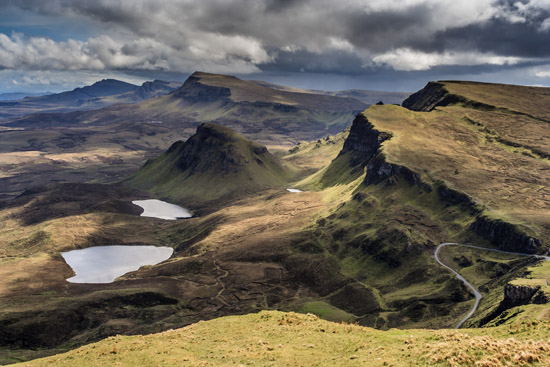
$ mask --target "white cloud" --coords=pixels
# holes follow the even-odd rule
[[[412,71],[427,70],[435,66],[444,65],[478,65],[482,64],[501,65],[513,65],[525,60],[524,59],[515,57],[507,57],[489,54],[474,52],[454,52],[432,53],[427,53],[406,48],[401,48],[373,57],[373,61],[377,64],[382,65],[388,65],[397,70]]]
[[[86,85],[90,85],[102,79],[111,78],[120,80],[134,84],[139,85],[148,79],[147,78],[128,75],[122,72],[104,71],[45,71],[29,70],[21,71],[5,69],[0,71],[0,85],[4,86],[4,91],[37,91],[42,92],[47,91],[58,92],[72,89]]]

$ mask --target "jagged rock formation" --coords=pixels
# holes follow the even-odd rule
[[[544,293],[540,291],[540,286],[525,286],[521,285],[507,284],[504,289],[504,298],[503,303],[505,303],[509,308],[526,304],[533,303],[537,304],[548,303],[548,299]]]
[[[354,167],[354,172],[361,172],[366,166],[366,176],[364,181],[366,185],[377,184],[385,180],[389,180],[389,184],[393,184],[397,176],[402,175],[409,183],[420,185],[431,192],[430,186],[421,182],[420,176],[406,167],[389,163],[386,160],[381,150],[382,143],[392,137],[391,133],[376,130],[364,114],[358,114],[353,122],[350,132],[338,157],[348,156],[350,167]]]
[[[340,154],[341,155],[351,151],[363,153],[362,159],[365,161],[372,159],[379,151],[380,146],[383,142],[391,137],[391,134],[375,130],[374,127],[363,114],[358,114],[354,120],[347,139]]]

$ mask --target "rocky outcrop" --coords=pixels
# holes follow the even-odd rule
[[[367,173],[364,181],[366,185],[377,184],[387,180],[390,185],[394,184],[397,176],[401,176],[412,185],[418,185],[424,187],[427,191],[431,191],[431,187],[427,184],[421,181],[420,176],[406,167],[388,163],[383,155],[380,154],[368,162],[367,167]]]
[[[188,171],[192,175],[198,172],[211,172],[223,174],[227,174],[231,172],[238,173],[243,165],[247,163],[247,154],[239,149],[239,137],[230,129],[214,124],[202,124],[197,129],[197,133],[185,142],[181,141],[175,143],[168,149],[167,154],[172,156],[175,161],[175,166],[182,171]],[[263,155],[271,156],[266,147],[255,143],[250,142],[250,150],[258,158]]]
[[[471,225],[470,228],[476,233],[489,240],[496,245],[502,250],[527,253],[536,253],[543,249],[543,245],[540,239],[534,238],[523,232],[516,226],[498,219],[492,219],[482,215],[479,215]]]
[[[350,165],[357,166],[367,167],[366,177],[364,183],[367,185],[377,184],[387,180],[387,184],[391,185],[395,183],[398,176],[405,178],[412,185],[418,185],[422,187],[427,191],[431,191],[431,186],[421,181],[420,176],[406,167],[387,162],[380,148],[383,142],[391,138],[391,134],[376,130],[364,114],[359,114],[353,122],[349,135],[345,142],[342,150],[339,155],[343,155],[351,152]]]
[[[498,109],[494,106],[476,101],[470,100],[462,96],[450,93],[448,91],[445,87],[444,83],[440,82],[429,82],[424,88],[408,97],[403,103],[402,106],[414,111],[429,112],[440,106],[444,107],[450,105],[459,104],[478,109],[487,110],[494,110]]]
[[[368,161],[378,154],[381,144],[387,139],[391,138],[391,134],[384,132],[380,132],[374,128],[374,126],[370,123],[365,115],[361,113],[357,115],[350,129],[349,135],[345,142],[342,150],[339,155],[342,155],[350,151],[362,153],[362,158],[365,162]]]
[[[167,94],[171,92],[175,89],[170,84],[170,82],[159,80],[152,81],[148,81],[143,83],[135,92],[135,100],[143,100],[151,98],[160,95]]]
[[[445,99],[449,94],[442,83],[436,82],[429,82],[424,88],[417,92],[413,94],[403,101],[402,106],[410,110],[428,112],[433,110],[437,106],[441,105],[441,103],[446,103]]]
[[[498,325],[506,319],[502,317],[506,311],[512,308],[529,304],[545,304],[550,303],[550,300],[546,294],[541,290],[539,286],[532,286],[507,284],[504,289],[504,298],[498,306],[498,307],[480,321],[479,327],[491,322],[493,324]]]
[[[523,305],[530,303],[534,296],[540,289],[540,287],[536,287],[526,286],[519,285],[507,284],[504,289],[504,298],[503,302],[512,307]]]
[[[463,193],[450,188],[442,182],[437,186],[437,192],[440,199],[445,202],[451,205],[463,205],[469,208],[472,214],[478,214],[481,210],[480,208],[471,197]]]

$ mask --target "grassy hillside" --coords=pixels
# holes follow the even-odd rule
[[[249,140],[228,128],[214,124],[203,124],[197,129],[197,133],[185,142],[181,141],[174,143],[163,155],[146,163],[129,181],[132,186],[153,191],[162,197],[183,202],[191,206],[202,206],[218,200],[229,199],[234,200],[257,191],[277,187],[283,187],[293,174],[292,169],[286,166],[277,158],[269,153],[265,147]]]
[[[547,122],[540,120],[547,113],[550,96],[549,89],[474,83],[441,82],[427,87],[431,92],[422,91],[410,97],[413,103],[403,103],[421,111],[423,104],[431,112],[417,112],[396,106],[373,106],[364,112],[376,129],[392,134],[392,138],[383,143],[382,153],[389,163],[406,166],[418,174],[427,182],[444,181],[448,187],[466,194],[484,209],[485,219],[477,224],[481,233],[489,222],[495,223],[501,221],[516,225],[523,237],[535,239],[533,244],[541,251],[550,243],[550,207],[548,186],[550,161],[546,152],[550,134]],[[468,90],[464,95],[449,95],[448,90],[457,93]],[[491,239],[496,242],[506,240],[498,236]],[[537,101],[537,107],[532,109],[531,100]],[[428,96],[439,96],[430,101]],[[479,102],[469,98],[480,98]]]
[[[260,102],[295,106],[315,110],[340,111],[343,109],[354,110],[361,107],[363,104],[354,99],[345,97],[339,98],[331,98],[330,96],[320,95],[301,90],[292,92],[265,87],[259,84],[237,78],[232,76],[199,72],[195,72],[192,76],[198,78],[199,82],[206,85],[224,88],[228,88],[231,92],[229,97],[232,101],[239,102]]]
[[[406,366],[543,366],[550,363],[550,344],[547,339],[550,326],[548,320],[534,324],[525,324],[520,328],[502,327],[491,329],[472,329],[460,331],[402,330],[380,331],[355,325],[333,323],[319,319],[315,316],[276,312],[261,312],[257,314],[219,318],[215,320],[199,323],[185,328],[147,336],[118,336],[56,356],[15,365],[20,366],[103,366],[107,365],[130,366],[174,366],[178,365],[195,366],[237,366],[244,365],[267,366]]]

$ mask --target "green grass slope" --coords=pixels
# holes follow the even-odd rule
[[[326,201],[338,203],[333,209],[320,218],[313,227],[309,245],[296,246],[307,251],[322,252],[339,264],[339,272],[374,294],[378,307],[358,310],[343,292],[324,298],[324,305],[306,303],[296,309],[309,311],[330,318],[342,311],[351,313],[360,324],[381,328],[402,327],[453,327],[461,314],[465,314],[473,302],[471,295],[456,279],[434,261],[433,252],[440,242],[453,242],[504,247],[524,251],[545,251],[544,242],[530,237],[544,232],[528,232],[516,222],[494,221],[488,216],[491,212],[479,196],[470,197],[471,193],[503,181],[520,183],[526,188],[541,184],[541,176],[536,182],[529,179],[546,171],[537,169],[538,161],[533,159],[531,166],[516,164],[512,161],[490,174],[495,177],[500,172],[504,177],[486,181],[487,167],[479,164],[480,161],[515,156],[507,151],[487,147],[465,121],[459,123],[443,114],[415,112],[396,106],[372,106],[356,118],[340,153],[327,167],[298,183],[298,187],[322,192]],[[489,253],[477,250],[471,254],[469,266],[454,266],[479,287],[484,297],[479,311],[469,325],[483,325],[515,305],[528,303],[529,299],[509,303],[499,309],[507,283],[523,275],[531,260],[514,257],[504,264]],[[521,198],[503,198],[520,206],[523,198],[539,202],[544,209],[544,199],[523,192]],[[454,182],[457,176],[465,183],[457,192]],[[511,184],[499,186],[506,190],[515,189]],[[537,211],[530,211],[532,219],[541,214]],[[491,202],[505,201],[497,195]],[[539,245],[535,250],[529,244]]]
[[[457,331],[401,330],[380,331],[355,325],[334,323],[322,320],[314,316],[271,311],[241,316],[225,317],[192,325],[184,328],[146,336],[118,336],[59,355],[13,365],[30,367],[39,366],[77,367],[108,366],[243,366],[247,365],[262,366],[466,366],[546,366],[550,362],[549,323],[525,324],[520,328],[502,327],[490,329],[473,329]]]
[[[550,89],[492,84],[457,82],[430,83],[403,103],[409,109],[393,106],[373,106],[364,113],[376,129],[392,134],[392,138],[384,143],[382,151],[387,161],[393,164],[405,166],[417,173],[427,182],[444,181],[447,186],[468,196],[484,209],[484,213],[473,226],[476,231],[485,235],[494,243],[512,249],[544,252],[550,243],[550,198],[549,183],[550,130],[545,116],[550,113]]]
[[[129,184],[135,187],[150,190],[163,197],[185,203],[191,206],[202,206],[215,201],[240,198],[248,194],[264,189],[284,186],[293,174],[293,170],[267,151],[265,147],[249,140],[229,128],[209,123],[197,127],[197,133],[185,142],[181,141],[176,142],[161,156],[149,161],[129,180]]]

